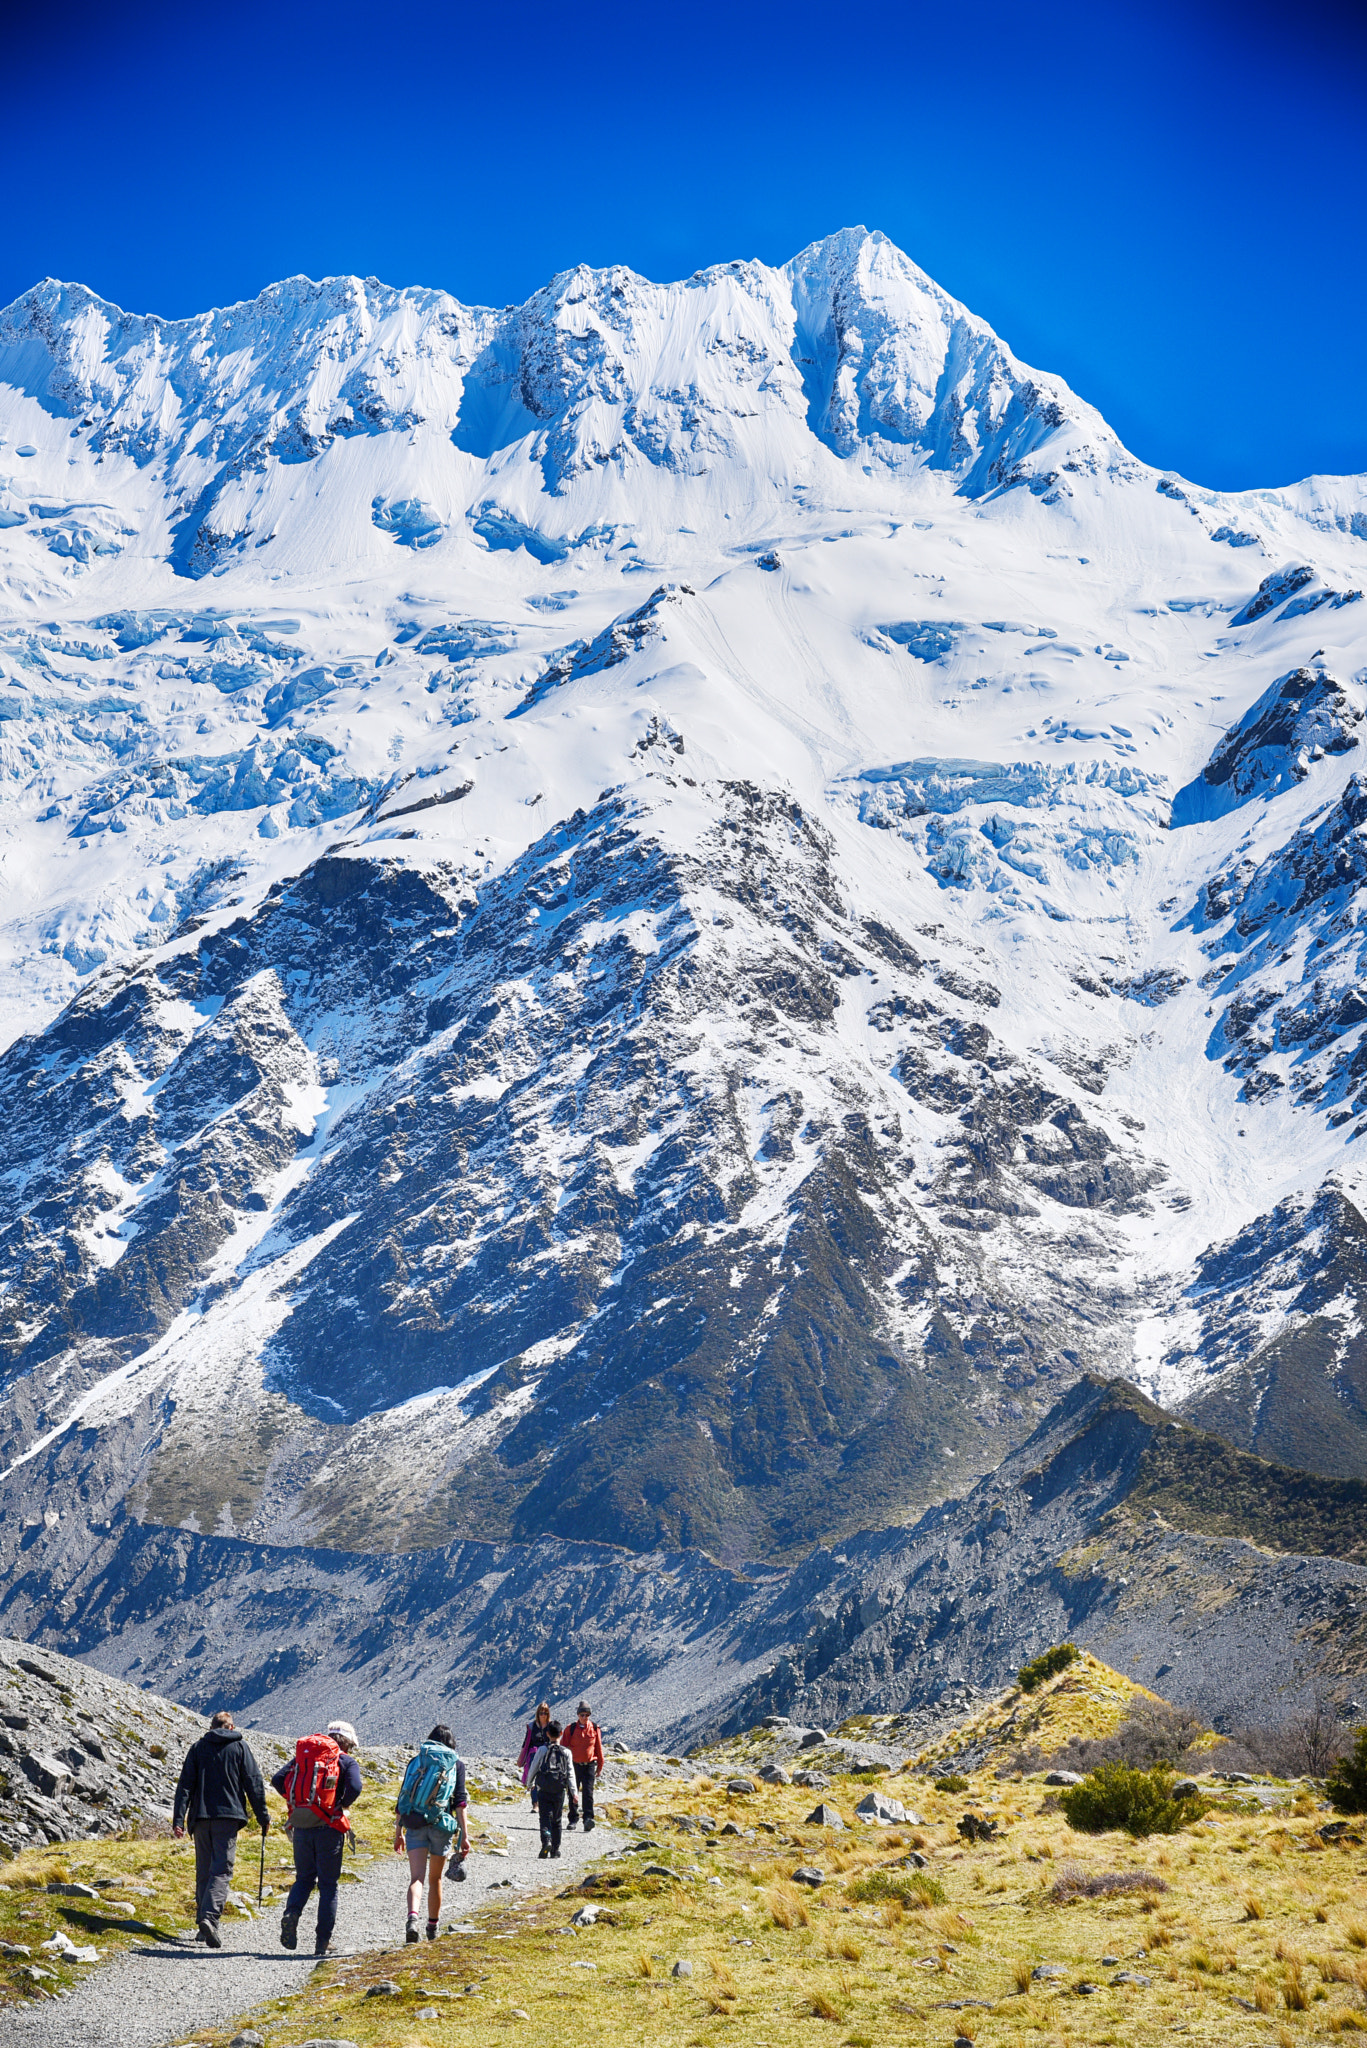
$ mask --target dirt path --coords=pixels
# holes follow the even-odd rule
[[[222,1952],[210,1952],[189,1939],[179,1943],[141,1947],[105,1967],[97,1968],[67,1997],[0,2013],[0,2048],[165,2048],[204,2028],[221,2025],[265,2001],[297,1992],[315,1964],[310,1950],[315,1904],[307,1906],[300,1928],[301,1951],[293,1955],[278,1946],[279,1899],[251,1923],[224,1917]],[[472,1810],[507,1835],[508,1856],[472,1852],[465,1884],[445,1886],[443,1925],[487,1901],[492,1888],[516,1877],[520,1891],[563,1881],[566,1873],[627,1838],[600,1824],[591,1836],[566,1828],[560,1863],[541,1863],[535,1819],[524,1801],[514,1806],[482,1806]],[[377,1951],[403,1946],[406,1863],[402,1857],[384,1856],[360,1863],[361,1881],[342,1885],[333,1953]]]

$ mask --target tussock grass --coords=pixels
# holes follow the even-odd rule
[[[899,1869],[874,1869],[845,1886],[847,1897],[863,1905],[895,1899],[899,1901],[905,1911],[914,1911],[944,1902],[946,1895],[943,1885],[926,1872]]]

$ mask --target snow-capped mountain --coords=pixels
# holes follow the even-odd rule
[[[1146,468],[1060,380],[1033,371],[881,236],[846,230],[779,268],[735,262],[670,286],[580,268],[502,313],[359,279],[290,280],[249,303],[180,323],[124,314],[78,287],[44,283],[0,315],[0,767],[5,777],[0,1305],[9,1529],[43,1508],[87,1528],[128,1500],[146,1520],[364,1550],[555,1535],[775,1558],[854,1527],[898,1523],[994,1464],[1084,1370],[1123,1375],[1280,1460],[1347,1476],[1367,1470],[1367,1367],[1358,1314],[1367,1187],[1353,1149],[1367,1122],[1367,996],[1362,971],[1367,480],[1339,478],[1227,497]]]

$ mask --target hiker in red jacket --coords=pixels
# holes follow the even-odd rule
[[[325,1735],[306,1736],[297,1743],[294,1759],[270,1780],[289,1808],[287,1826],[293,1845],[295,1876],[283,1909],[280,1933],[282,1947],[296,1949],[298,1921],[316,1883],[319,1897],[315,1939],[315,1956],[326,1955],[336,1920],[339,1882],[346,1837],[351,1828],[346,1810],[360,1795],[364,1784],[354,1752],[357,1747],[356,1731],[349,1722],[331,1721]]]
[[[579,1796],[578,1806],[582,1807],[584,1833],[592,1831],[595,1825],[594,1806],[594,1788],[605,1767],[605,1760],[599,1727],[592,1719],[590,1705],[581,1699],[577,1711],[577,1719],[565,1732],[561,1741],[572,1757]],[[578,1809],[572,1792],[568,1824],[573,1828],[578,1818]]]

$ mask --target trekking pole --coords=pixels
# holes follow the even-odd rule
[[[261,1832],[260,1865],[258,1891],[258,1909],[263,1904],[264,1875],[264,1857],[266,1834],[264,1827]]]

